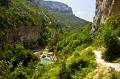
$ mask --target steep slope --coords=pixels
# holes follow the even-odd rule
[[[78,19],[79,18],[74,17],[70,17],[65,14],[60,14],[59,16],[59,12],[54,12],[46,10],[42,8],[39,8],[35,6],[30,4],[25,0],[11,0],[10,4],[7,8],[5,4],[5,6],[0,6],[0,79],[6,78],[7,79],[32,79],[30,78],[35,79],[39,78],[46,79],[51,77],[51,79],[68,78],[72,77],[69,74],[71,74],[76,71],[72,70],[73,69],[77,70],[74,66],[74,61],[75,63],[77,68],[83,68],[81,67],[87,68],[87,64],[90,64],[88,60],[79,59],[79,58],[72,62],[71,66],[70,64],[70,68],[71,68],[69,73],[66,73],[70,63],[68,63],[68,67],[65,67],[65,71],[64,68],[64,63],[62,63],[62,57],[59,57],[60,56],[56,54],[62,54],[62,53],[53,52],[58,58],[58,61],[54,63],[47,66],[40,63],[40,59],[31,52],[32,49],[38,48],[41,46],[48,46],[51,52],[58,50],[57,51],[60,49],[54,49],[54,46],[61,41],[66,38],[70,35],[71,40],[69,45],[74,44],[75,44],[74,48],[76,48],[78,44],[77,43],[81,44],[85,43],[85,40],[89,40],[89,32],[87,30],[83,33],[86,33],[85,36],[79,38],[78,34],[76,33],[75,36],[76,40],[72,42],[73,39],[71,33],[72,35],[71,30],[73,31],[75,29],[71,29],[69,32],[70,27],[68,25],[73,26],[68,23],[72,22],[76,23],[74,19]],[[84,62],[85,66],[81,64],[82,65],[76,65],[80,62]],[[64,54],[67,51],[63,49],[63,53],[68,59],[69,53],[68,56]],[[72,48],[72,49],[71,55],[75,55],[73,53],[75,49]],[[69,20],[67,20],[67,22],[65,17],[69,18]],[[59,71],[57,72],[53,72],[51,73],[51,71]],[[88,37],[86,38],[85,39],[86,34]],[[73,56],[74,59],[77,56]],[[78,24],[80,22],[77,20]],[[79,27],[77,29],[79,32]],[[51,75],[48,74],[49,71]],[[66,74],[68,74],[69,75],[67,77]],[[64,43],[62,43],[63,45],[64,47]],[[81,71],[85,71],[87,70],[83,70]],[[87,71],[90,72],[91,70]],[[73,24],[74,25],[76,26],[77,25]],[[46,76],[46,75],[48,75],[50,76]],[[64,20],[62,19],[65,18]],[[58,46],[59,48],[59,43]]]
[[[67,34],[69,34],[81,28],[80,26],[86,25],[88,22],[81,19],[80,19],[72,14],[72,10],[70,10],[68,6],[66,4],[60,3],[60,4],[58,7],[60,7],[60,10],[58,11],[61,11],[61,7],[59,6],[63,6],[65,7],[69,9],[67,9],[63,10],[65,11],[65,13],[61,13],[57,11],[58,12],[49,11],[44,8],[39,8],[39,9],[35,6],[28,3],[27,0],[17,1],[11,1],[7,0],[7,2],[3,1],[0,3],[2,4],[0,10],[1,13],[0,14],[1,26],[0,31],[1,29],[1,43],[20,43],[24,45],[24,47],[32,49],[39,48],[37,47],[42,46],[44,47],[46,45],[53,44],[58,40],[60,39],[58,38],[62,38],[65,36],[65,32]],[[4,3],[11,4],[5,8],[5,7]],[[54,4],[54,2],[50,2],[51,5]],[[59,4],[58,2],[55,2],[56,5]],[[46,5],[49,4],[49,2],[47,2]],[[67,10],[68,12],[67,14],[66,12]],[[63,36],[58,36],[61,35]],[[4,42],[2,42],[3,41],[4,39]],[[29,5],[26,5],[27,4]],[[22,5],[24,6],[21,6]],[[49,41],[49,44],[48,43]]]
[[[5,40],[4,41],[3,43],[20,43],[24,45],[25,47],[33,49],[43,45],[48,45],[48,40],[51,44],[53,40],[55,42],[58,38],[59,40],[59,34],[63,33],[70,29],[69,25],[70,26],[75,25],[73,26],[79,27],[79,25],[80,24],[81,24],[80,26],[83,26],[83,24],[79,23],[78,19],[78,18],[72,16],[72,17],[67,16],[65,17],[70,18],[66,20],[64,16],[66,16],[58,13],[57,13],[45,10],[46,9],[39,8],[38,10],[38,8],[34,6],[29,4],[29,3],[24,0],[20,1],[12,1],[10,2],[11,6],[7,8],[1,7],[0,10],[0,17],[1,23],[0,21],[1,26],[0,31],[1,29],[1,41]],[[3,4],[2,2],[1,4]],[[49,37],[49,41],[48,39]],[[26,5],[27,4],[29,5]],[[22,5],[24,6],[21,6]]]
[[[47,10],[57,12],[69,14],[74,14],[72,12],[72,8],[67,5],[63,3],[52,1],[36,0],[31,0],[29,1],[36,5],[40,7],[46,8]]]
[[[101,54],[99,54],[95,57],[93,50],[100,49],[104,48],[105,49],[102,54],[103,57],[105,61],[113,62],[118,59],[119,61],[120,55],[120,39],[119,41],[120,35],[120,16],[115,16],[109,17],[105,24],[101,25],[97,32],[95,36],[92,36],[92,34],[90,34],[91,26],[92,28],[92,23],[90,23],[86,26],[81,28],[79,27],[85,24],[80,22],[77,17],[72,14],[64,12],[60,10],[51,11],[47,9],[39,7],[39,8],[34,5],[32,5],[26,0],[11,0],[10,6],[6,7],[6,5],[1,5],[0,8],[0,79],[55,79],[120,79],[119,71],[118,73],[111,69],[109,72],[109,68],[101,67],[101,65],[97,64],[97,63],[95,59],[96,57],[98,62],[99,60],[100,62],[98,63],[103,63],[108,65],[109,64],[105,62],[101,62],[101,58]],[[36,48],[41,51],[39,52],[35,52],[38,54],[34,55],[31,51],[31,49],[35,49]],[[55,60],[54,63],[48,63],[48,60],[49,62],[51,56],[55,56]],[[46,58],[47,62],[47,66],[44,62],[46,63],[46,60],[42,63],[41,62],[41,58]],[[50,2],[50,6],[54,4],[54,2]],[[39,3],[40,0],[34,0],[38,2]],[[43,49],[39,47],[42,45]],[[46,50],[44,50],[44,47],[46,47]],[[49,3],[48,1],[47,6]]]
[[[47,10],[57,12],[68,14],[74,14],[72,12],[72,8],[67,5],[63,3],[50,1],[38,0],[31,0],[29,1],[36,5],[40,7],[46,8]]]
[[[119,65],[120,59],[120,43],[119,39],[120,35],[120,5],[119,7],[120,3],[120,0],[96,0],[96,17],[95,15],[94,20],[92,28],[92,33],[96,35],[93,36],[95,37],[94,42],[95,45],[98,50],[101,50],[95,52],[96,58],[98,65],[96,74],[94,77],[97,77],[94,79],[118,79],[120,78],[119,73],[120,75],[120,63]],[[103,70],[103,67],[101,72],[99,71],[98,70],[101,70],[102,65],[104,68]],[[92,79],[92,77],[90,78],[91,79]],[[106,72],[107,70],[107,74]]]
[[[98,28],[99,25],[106,22],[108,16],[114,16],[120,14],[120,0],[96,0],[96,11],[94,19],[93,18],[93,23],[92,32],[95,32]]]
[[[70,28],[71,26],[71,30],[73,26],[74,30],[76,27],[76,29],[80,27],[81,26],[88,24],[88,21],[82,19],[77,17],[73,14],[72,8],[65,4],[60,2],[51,1],[37,0],[29,0],[33,5],[37,5],[38,7],[46,9],[51,12],[55,13],[58,17],[59,16],[61,22],[67,23],[69,25],[65,25]]]

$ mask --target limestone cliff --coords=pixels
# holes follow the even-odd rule
[[[14,43],[12,42],[16,43],[20,43],[24,45],[26,47],[31,48],[35,49],[34,48],[38,47],[38,42],[37,42],[39,35],[42,30],[41,27],[35,26],[24,26],[14,29],[8,29],[5,36],[5,40],[3,40],[9,43]]]
[[[50,11],[59,12],[60,13],[64,13],[73,14],[72,9],[72,8],[65,4],[60,2],[52,1],[36,0],[29,0],[30,2],[40,7],[45,8]]]
[[[96,0],[96,8],[95,17],[93,18],[93,22],[92,33],[95,33],[98,28],[99,25],[105,22],[108,16],[116,15],[120,14],[120,0]]]

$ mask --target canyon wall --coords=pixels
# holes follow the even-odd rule
[[[31,48],[35,48],[39,46],[38,43],[38,41],[37,41],[39,37],[41,31],[42,31],[41,27],[37,26],[21,26],[21,27],[14,29],[8,29],[5,36],[5,40],[3,40],[9,43],[14,43],[12,42],[16,43],[20,43],[24,45],[26,47]]]
[[[93,26],[91,31],[93,32],[91,33],[95,33],[98,28],[100,24],[105,23],[105,21],[106,21],[108,16],[111,16],[120,14],[120,0],[96,0],[96,8],[95,17],[93,19]]]

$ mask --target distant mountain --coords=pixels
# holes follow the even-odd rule
[[[77,28],[80,26],[84,26],[84,25],[88,24],[88,21],[82,19],[77,17],[73,14],[72,8],[65,4],[60,2],[52,1],[37,0],[29,0],[32,4],[36,5],[41,8],[47,9],[47,10],[55,13],[55,15],[59,16],[61,20],[61,21],[66,22],[70,25],[67,25],[68,27]]]

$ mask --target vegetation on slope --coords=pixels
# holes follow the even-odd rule
[[[38,41],[39,45],[44,45],[48,43],[48,41],[51,45],[52,39],[51,35],[52,37],[54,34],[54,38],[59,38],[56,36],[60,36],[57,34],[61,34],[58,32],[62,31],[61,26],[63,26],[63,24],[59,22],[58,22],[57,18],[53,18],[55,17],[54,14],[50,13],[47,11],[43,9],[38,8],[27,3],[26,0],[16,1],[12,0],[10,4],[12,4],[8,7],[2,7],[1,5],[0,10],[0,33],[1,43],[4,43],[8,41],[5,41],[6,33],[10,30],[15,33],[14,36],[13,43],[18,43],[17,41],[20,39],[17,39],[16,32],[17,34],[16,29],[24,26],[25,27],[30,27],[28,26],[36,27],[40,27],[41,29],[40,35]],[[56,41],[55,39],[54,41]]]
[[[120,42],[118,38],[119,36],[120,38],[120,16],[119,15],[117,16],[109,17],[109,18],[105,24],[101,25],[96,35],[95,41],[97,46],[100,47],[104,47],[106,50],[104,54],[103,53],[103,58],[108,61],[113,61],[120,57],[120,52],[119,54],[120,50],[119,47],[120,49]]]
[[[26,0],[17,1],[17,2],[13,0],[10,6],[8,7],[0,7],[0,79],[6,78],[7,79],[21,79],[19,78],[26,79],[77,79],[87,79],[91,78],[92,72],[95,70],[96,66],[95,59],[93,51],[97,48],[104,47],[106,50],[103,55],[103,58],[108,61],[113,61],[120,57],[119,51],[120,52],[119,48],[120,44],[119,45],[120,30],[120,26],[119,28],[120,22],[120,16],[110,17],[106,23],[100,26],[100,27],[97,32],[95,37],[93,37],[90,33],[91,28],[92,24],[91,23],[85,27],[81,28],[77,30],[74,30],[74,34],[72,31],[71,33],[66,30],[70,29],[72,29],[65,26],[69,24],[69,22],[65,21],[66,22],[61,21],[61,19],[57,14],[51,13],[43,9],[38,8],[30,4],[26,3]],[[43,46],[48,45],[49,49],[55,53],[58,59],[54,64],[47,65],[43,65],[39,62],[37,57],[30,52],[29,49],[27,51],[23,46],[23,45],[18,43],[15,38],[13,43],[6,43],[5,38],[6,33],[9,29],[14,31],[21,26],[25,26],[25,27],[29,26],[36,27],[41,27],[42,31],[41,33],[40,31],[40,35],[38,40],[39,44]],[[115,79],[119,78],[118,73],[113,70],[112,72],[112,70],[108,73],[110,73],[110,78],[112,79],[117,78]]]
[[[26,27],[30,26],[35,27],[42,27],[40,28],[44,31],[40,32],[40,36],[38,40],[39,44],[45,46],[43,45],[48,45],[50,46],[52,50],[54,50],[52,47],[56,45],[57,41],[61,40],[67,35],[69,35],[68,32],[65,27],[66,24],[70,22],[62,23],[59,19],[60,17],[53,14],[55,13],[51,13],[43,9],[38,8],[32,5],[27,3],[26,0],[17,1],[13,0],[8,4],[11,4],[7,7],[1,6],[0,9],[0,79],[6,78],[11,79],[17,79],[21,78],[25,79],[34,78],[32,79],[43,77],[43,78],[47,76],[45,76],[50,70],[53,71],[57,71],[60,73],[55,73],[59,75],[54,78],[62,77],[62,72],[66,73],[61,69],[61,65],[59,64],[48,66],[41,65],[38,61],[37,57],[30,52],[30,51],[25,49],[22,45],[23,44],[18,44],[21,42],[17,42],[16,36],[14,36],[13,42],[7,42],[5,38],[8,31],[11,30],[16,34],[16,29],[23,26]],[[53,35],[55,35],[55,40],[50,37]],[[78,63],[83,61],[82,59],[78,59]],[[53,72],[52,74],[51,78],[55,77]],[[59,69],[52,69],[53,67],[57,68]],[[65,76],[65,78],[67,77],[69,76]],[[64,64],[63,62],[62,67]],[[77,47],[77,45],[74,46]],[[61,59],[60,62],[62,62]],[[84,61],[87,62],[87,61],[88,60]],[[77,40],[79,40],[78,38]],[[76,42],[75,44],[77,44]],[[72,55],[72,52],[71,53]]]
[[[95,48],[90,46],[92,43],[92,38],[89,31],[91,27],[91,23],[87,28],[81,29],[81,31],[73,34],[65,38],[61,41],[60,41],[54,46],[53,47],[51,50],[55,53],[59,60],[58,59],[57,63],[53,64],[53,66],[51,65],[52,66],[47,66],[47,70],[43,73],[42,71],[44,70],[39,71],[38,76],[36,76],[37,78],[48,79],[77,79],[81,78],[83,79],[87,77],[87,73],[88,74],[93,71],[96,66],[95,59],[93,51]],[[40,67],[41,67],[41,65],[37,66]],[[72,41],[75,40],[75,42]]]

